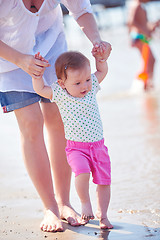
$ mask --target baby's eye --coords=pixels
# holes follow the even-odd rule
[[[86,81],[88,82],[92,79],[88,79]]]
[[[74,85],[79,85],[81,83],[79,82],[78,82]]]

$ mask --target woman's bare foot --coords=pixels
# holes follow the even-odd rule
[[[64,205],[59,205],[59,207],[60,215],[61,219],[65,220],[72,226],[78,226],[85,225],[88,221],[82,219],[78,213],[69,205],[70,206]]]
[[[113,226],[108,219],[108,217],[107,216],[101,217],[100,214],[97,213],[96,215],[99,220],[99,223],[100,229],[112,229],[113,227]]]
[[[49,209],[48,208],[45,212],[45,215],[43,220],[40,225],[41,230],[47,232],[62,232],[63,230],[63,228],[61,220]]]
[[[92,203],[88,202],[86,203],[81,203],[82,205],[82,211],[81,218],[88,221],[91,219],[94,219],[94,217],[91,204]]]

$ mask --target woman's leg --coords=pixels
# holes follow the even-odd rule
[[[62,224],[60,220],[58,208],[54,195],[52,180],[49,161],[46,150],[44,142],[43,131],[43,118],[39,104],[40,103],[36,103],[20,109],[14,111],[18,122],[21,134],[22,147],[23,155],[26,167],[31,178],[40,196],[45,208],[45,216],[43,221],[41,225],[41,229],[45,231],[62,231]]]
[[[53,173],[55,188],[56,199],[58,203],[60,214],[62,219],[67,219],[68,223],[74,226],[84,224],[79,215],[75,212],[73,208],[71,207],[69,198],[70,188],[71,174],[71,170],[67,162],[66,157],[65,149],[66,145],[66,140],[64,136],[64,129],[62,121],[57,105],[54,103],[43,103],[42,101],[42,108],[45,125],[47,129],[48,136],[49,152],[52,169]]]

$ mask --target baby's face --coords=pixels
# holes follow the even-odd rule
[[[70,69],[67,70],[67,78],[64,83],[64,87],[67,91],[68,93],[74,97],[82,98],[83,97],[90,91],[92,87],[91,74],[91,69],[89,64],[86,64],[86,66],[84,68],[76,70]]]

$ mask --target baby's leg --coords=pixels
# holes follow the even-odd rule
[[[87,220],[94,219],[94,217],[90,200],[89,191],[89,183],[90,173],[82,173],[84,174],[79,174],[75,179],[75,184],[77,192],[81,202],[82,208],[82,214],[81,212],[82,219]]]
[[[109,229],[113,228],[112,224],[109,221],[107,216],[107,212],[110,200],[110,185],[98,185],[97,188],[97,201],[98,205],[97,207],[97,211],[96,215],[99,220],[100,224],[100,228],[103,229]]]

